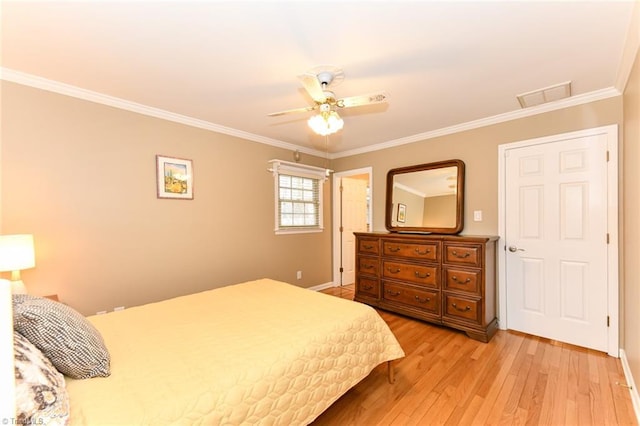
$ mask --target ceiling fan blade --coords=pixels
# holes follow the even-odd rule
[[[305,73],[298,76],[298,77],[306,91],[307,91],[313,100],[318,103],[323,103],[326,99],[323,88],[318,78],[315,74]]]
[[[268,114],[270,117],[283,115],[291,113],[296,113],[314,111],[317,107],[317,105],[315,106],[304,107],[292,109],[271,113]]]
[[[350,97],[340,99],[336,101],[336,105],[341,108],[344,108],[360,106],[377,103],[386,102],[389,96],[386,92],[378,92],[369,94]]]

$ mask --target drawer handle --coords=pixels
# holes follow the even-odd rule
[[[416,301],[418,301],[420,303],[425,303],[430,302],[431,299],[428,297],[424,298],[426,299],[421,299],[418,295],[414,296]]]
[[[415,248],[415,250],[416,254],[421,255],[426,255],[430,253],[430,249],[426,249],[426,250],[427,251],[421,252],[419,248]]]
[[[399,268],[393,269],[390,267],[387,268],[388,272],[395,274],[399,273],[402,270]]]
[[[389,246],[389,248],[388,248],[390,252],[397,252],[401,250],[401,248],[397,246]]]
[[[365,285],[364,288],[365,290],[369,290],[373,289],[373,285],[372,285],[368,284],[370,285]]]
[[[366,250],[370,250],[374,248],[374,246],[372,245],[363,245],[363,246]]]
[[[430,273],[426,273],[423,275],[421,275],[419,271],[415,271],[415,276],[418,278],[422,278],[422,279],[430,277],[431,274]]]
[[[399,292],[396,292],[389,290],[387,290],[387,294],[391,295],[392,296],[398,296],[402,293]]]
[[[468,278],[463,282],[459,280],[458,280],[457,276],[452,276],[452,280],[457,282],[468,283],[472,280],[469,278]]]
[[[361,266],[365,269],[371,269],[375,268],[375,266],[370,264],[365,264]]]
[[[464,253],[464,255],[458,255],[456,251],[454,250],[453,249],[452,254],[458,258],[464,259],[470,256],[470,253],[468,252]]]
[[[456,304],[457,303],[453,303],[452,305],[455,309],[459,311],[464,312],[471,310],[470,306],[467,305],[464,309],[458,308]]]

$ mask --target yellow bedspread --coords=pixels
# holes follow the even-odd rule
[[[404,353],[386,324],[372,307],[267,279],[263,279],[88,318],[102,334],[111,355],[111,377],[80,380],[66,378],[71,408],[70,425],[145,424],[224,425],[257,424],[307,425],[350,388],[368,375],[373,368],[383,362],[403,357]]]

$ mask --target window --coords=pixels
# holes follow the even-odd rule
[[[311,232],[321,232],[323,228],[323,188],[326,177],[326,169],[278,160],[271,160],[275,186],[275,230],[277,234]]]
[[[315,227],[319,226],[319,199],[318,195],[319,179],[310,178],[284,174],[279,174],[279,209],[280,227]]]

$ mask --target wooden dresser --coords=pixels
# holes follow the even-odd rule
[[[473,339],[488,342],[497,330],[496,307],[496,272],[495,261],[497,236],[461,236],[455,235],[380,233],[356,233],[356,261],[355,300],[375,307],[461,330]]]

